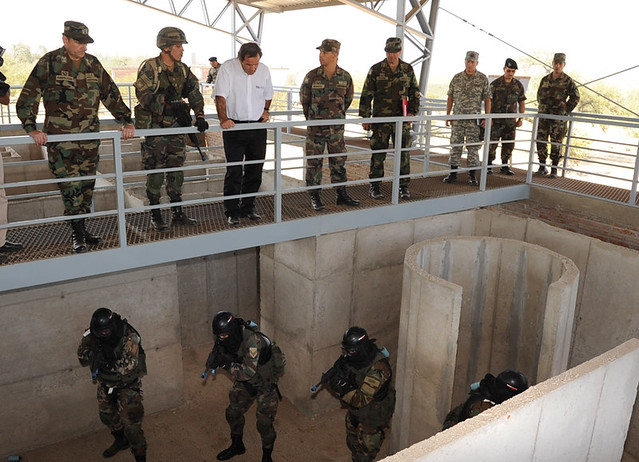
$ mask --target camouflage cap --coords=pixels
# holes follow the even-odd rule
[[[553,63],[565,63],[566,59],[566,55],[563,53],[555,53],[553,59]]]
[[[465,61],[469,61],[478,62],[478,59],[479,53],[475,51],[467,51],[465,59]]]
[[[511,58],[507,58],[505,62],[505,67],[511,69],[518,69],[517,63],[512,59]]]
[[[402,43],[400,38],[396,37],[392,37],[387,39],[386,44],[384,51],[390,53],[396,53],[401,51],[402,49]]]
[[[80,43],[93,43],[94,41],[89,35],[89,29],[83,23],[72,21],[66,21],[64,24],[64,30],[63,35],[64,35],[77,41]]]
[[[339,53],[341,45],[339,41],[332,39],[324,39],[321,44],[321,45],[316,48],[322,51],[329,52],[334,52]]]

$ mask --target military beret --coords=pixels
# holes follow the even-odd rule
[[[468,61],[478,62],[478,57],[479,56],[478,52],[474,51],[468,51],[466,54],[465,60]]]
[[[402,43],[400,38],[396,37],[392,37],[387,39],[384,51],[387,52],[392,53],[396,53],[401,51],[402,49]]]
[[[555,53],[553,59],[553,63],[565,63],[566,57],[567,56],[563,53]]]
[[[93,43],[94,41],[89,35],[89,31],[87,27],[82,23],[73,21],[66,21],[64,24],[64,30],[63,35],[64,35],[77,41],[80,43]]]
[[[505,62],[505,67],[507,68],[514,69],[518,69],[517,63],[512,59],[511,58],[507,58]]]
[[[321,45],[316,48],[318,49],[327,52],[334,52],[339,53],[341,45],[339,41],[332,39],[324,39],[321,44]]]

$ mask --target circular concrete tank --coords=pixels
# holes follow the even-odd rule
[[[405,254],[396,380],[398,399],[393,426],[393,451],[431,436],[441,429],[441,424],[452,403],[462,400],[467,393],[469,384],[480,379],[488,372],[496,374],[505,369],[521,370],[533,384],[564,371],[567,365],[578,285],[579,272],[572,260],[543,247],[516,240],[473,236],[440,238],[421,242],[410,247]]]

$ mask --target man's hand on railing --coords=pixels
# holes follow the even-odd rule
[[[29,133],[29,137],[30,135],[34,140],[36,144],[42,146],[46,144],[47,142],[47,135],[43,132],[39,130],[34,130]]]
[[[135,128],[134,124],[126,124],[120,129],[122,132],[122,139],[127,140],[133,137],[134,136]]]

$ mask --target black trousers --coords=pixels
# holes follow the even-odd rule
[[[265,160],[267,132],[266,128],[254,130],[223,132],[224,149],[227,162],[235,162],[261,160]],[[255,163],[255,164],[228,166],[224,182],[224,196],[255,193],[259,190],[262,180],[263,163]],[[236,198],[225,200],[225,215],[239,217],[255,210],[255,197],[246,197],[241,199]]]

